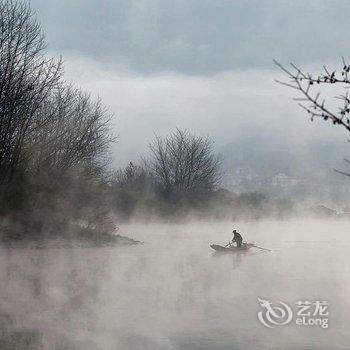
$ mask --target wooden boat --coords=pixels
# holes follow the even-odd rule
[[[209,246],[216,251],[221,252],[243,252],[247,251],[251,248],[254,247],[254,244],[250,243],[244,243],[243,242],[242,247],[238,248],[237,246],[233,246],[233,245],[227,247],[219,245],[213,244]]]

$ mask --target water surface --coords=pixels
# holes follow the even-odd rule
[[[144,241],[143,245],[118,248],[36,249],[0,249],[0,327],[0,349],[116,349],[120,350],[195,349],[245,349],[249,350],[286,349],[348,349],[350,342],[348,327],[350,319],[349,311],[350,301],[349,237],[350,221],[306,221],[240,223],[234,226],[249,240],[272,249],[271,253],[254,250],[239,254],[217,254],[210,249],[209,243],[223,243],[231,238],[232,223],[167,225],[131,225],[122,227],[122,234],[128,234],[133,238]],[[287,302],[292,308],[297,300],[325,300],[329,302],[329,328],[298,326],[291,324],[270,329],[259,323],[257,314],[260,309],[258,298]]]

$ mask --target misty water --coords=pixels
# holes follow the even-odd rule
[[[350,302],[349,237],[350,221],[321,221],[256,222],[234,224],[247,240],[272,249],[270,253],[255,249],[239,254],[217,254],[209,248],[210,243],[223,243],[231,238],[232,223],[167,225],[133,225],[122,227],[123,232],[136,239],[144,241],[143,245],[124,247],[62,249],[0,249],[0,272],[1,276],[0,301],[1,349],[11,348],[11,343],[17,349],[138,349],[142,350],[173,349],[348,349],[350,338],[348,331]],[[329,302],[329,329],[323,329],[318,326],[298,326],[294,323],[270,329],[259,323],[257,313],[261,310],[257,298],[264,298],[273,301],[283,301],[293,308],[297,300],[325,300]]]

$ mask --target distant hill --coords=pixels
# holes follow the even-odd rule
[[[334,168],[350,171],[350,166],[342,160],[350,153],[350,146],[347,151],[347,143],[328,143],[300,144],[293,146],[288,143],[283,144],[283,134],[272,142],[266,142],[262,139],[252,138],[246,138],[227,144],[218,150],[223,155],[224,174],[224,187],[234,192],[259,191],[274,197],[289,198],[300,201],[304,201],[316,204],[322,203],[337,207],[350,204],[350,178],[334,172]]]

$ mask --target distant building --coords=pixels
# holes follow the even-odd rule
[[[272,178],[271,182],[272,186],[276,187],[289,188],[293,186],[294,186],[300,182],[300,180],[295,179],[283,173],[278,173]]]

